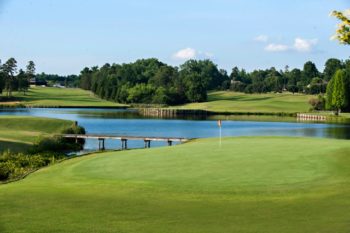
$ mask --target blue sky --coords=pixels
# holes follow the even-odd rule
[[[20,66],[24,66],[28,60],[35,60],[38,72],[65,74],[78,73],[85,66],[101,65],[107,62],[112,63],[130,62],[140,58],[155,57],[171,65],[178,65],[191,58],[210,58],[221,67],[230,71],[234,66],[248,69],[275,67],[281,69],[288,65],[292,67],[301,67],[308,60],[312,60],[322,69],[326,60],[331,57],[345,59],[350,56],[350,46],[342,46],[329,38],[334,34],[337,21],[328,15],[333,9],[344,10],[350,7],[349,0],[184,0],[54,0],[0,0],[0,58],[4,60],[14,56],[18,61]]]

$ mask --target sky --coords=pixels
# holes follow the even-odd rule
[[[33,60],[37,66],[37,72],[53,73],[62,75],[77,74],[84,68],[107,63],[128,63],[138,59],[155,57],[168,64],[177,66],[189,59],[211,59],[220,67],[229,71],[235,66],[249,70],[271,68],[283,69],[287,65],[292,68],[301,68],[306,61],[311,60],[322,70],[325,62],[328,58],[348,59],[350,55],[350,46],[341,45],[330,39],[336,28],[337,20],[329,16],[332,10],[344,10],[350,8],[350,0],[183,0],[37,0],[0,0],[0,58],[3,62],[12,56],[17,59],[19,67],[24,67],[29,60]]]

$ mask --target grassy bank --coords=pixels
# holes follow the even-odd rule
[[[14,116],[0,116],[0,151],[10,149],[16,152],[26,148],[31,144],[37,141],[39,137],[49,136],[54,134],[59,133],[64,129],[72,126],[73,122],[71,121],[55,119],[34,117]]]
[[[350,173],[348,168],[350,164],[350,146],[348,141],[323,139],[272,137],[245,137],[241,138],[225,138],[220,149],[218,139],[205,139],[174,147],[97,154],[66,161],[58,165],[43,169],[18,182],[0,186],[0,232],[153,232],[246,232],[273,233],[277,232],[292,233],[316,232],[321,233],[331,232],[344,233],[349,231],[350,205]]]
[[[0,105],[7,106],[16,106],[39,107],[122,107],[123,105],[107,101],[100,99],[92,94],[91,92],[80,89],[66,88],[37,87],[32,87],[25,95],[22,93],[15,93],[16,101],[8,102],[4,102],[0,103]]]
[[[221,92],[212,92],[208,94],[208,102],[187,104],[182,106],[176,107],[174,108],[185,109],[194,109],[205,110],[214,112],[249,113],[289,113],[308,112],[310,107],[308,103],[309,99],[314,97],[310,95],[294,94],[290,93],[276,94],[246,94],[242,93],[219,91]]]
[[[208,93],[208,102],[200,103],[194,103],[170,107],[174,109],[202,110],[217,113],[237,114],[278,115],[288,115],[301,112],[308,112],[310,107],[308,100],[313,97],[309,95],[293,94],[289,93],[277,94],[249,94],[230,92],[221,91]],[[106,107],[126,107],[126,105],[111,102],[100,99],[92,94],[91,92],[80,89],[73,89],[41,87],[35,87],[30,89],[26,96],[21,93],[15,93],[16,100],[9,102],[0,102],[0,106],[47,107]]]

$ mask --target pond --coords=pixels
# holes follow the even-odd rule
[[[137,110],[109,109],[93,109],[55,108],[41,109],[37,108],[19,109],[0,109],[0,115],[12,115],[35,116],[64,119],[77,121],[80,125],[84,127],[89,134],[119,135],[136,136],[173,137],[198,138],[219,137],[219,129],[217,125],[217,119],[223,119],[222,137],[233,136],[281,136],[314,137],[344,139],[350,139],[350,125],[346,124],[341,124],[302,122],[297,122],[295,118],[259,117],[238,117],[216,116],[187,119],[160,119],[144,117],[138,114]],[[106,140],[106,149],[120,149],[122,145],[120,141]],[[96,150],[98,146],[97,140],[87,140],[84,150]],[[130,148],[136,148],[145,146],[143,141],[130,141],[128,144]],[[157,146],[165,146],[166,142],[152,142],[152,147]]]

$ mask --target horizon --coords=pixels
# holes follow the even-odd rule
[[[64,75],[77,74],[85,67],[100,66],[106,63],[129,63],[140,59],[155,58],[169,65],[177,66],[190,59],[210,59],[221,68],[230,72],[234,66],[249,71],[274,67],[278,70],[283,70],[286,65],[292,68],[301,68],[306,61],[314,62],[319,70],[323,70],[324,64],[330,57],[344,60],[349,58],[349,47],[340,45],[335,41],[329,40],[335,31],[335,27],[338,22],[335,18],[329,17],[331,10],[344,10],[349,7],[345,0],[332,0],[291,1],[280,4],[276,0],[248,3],[242,0],[198,1],[166,1],[154,0],[150,3],[143,1],[105,1],[98,3],[91,1],[64,1],[56,2],[43,0],[24,2],[17,0],[2,0],[0,4],[0,24],[7,37],[0,37],[0,57],[3,62],[12,56],[16,59],[19,67],[24,67],[29,60],[33,60],[37,66],[37,73],[44,73]],[[287,15],[297,15],[298,17],[284,17]]]

